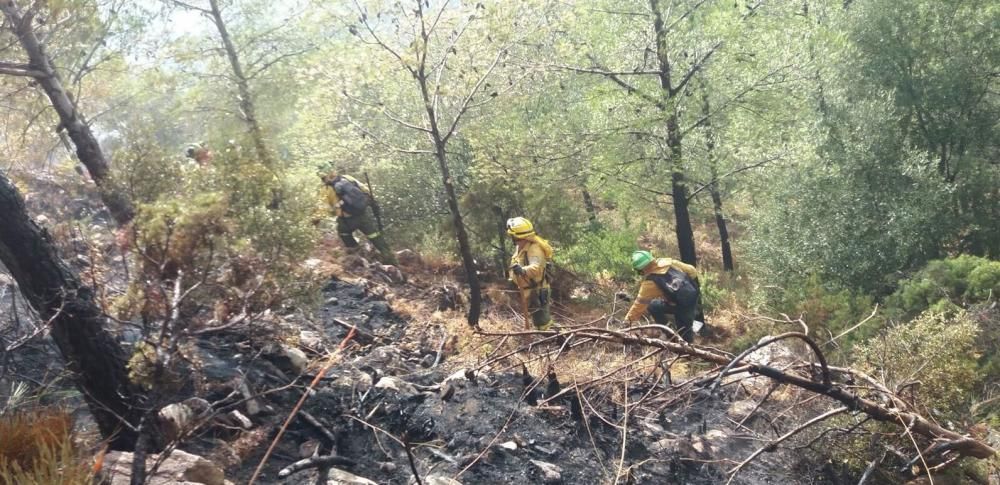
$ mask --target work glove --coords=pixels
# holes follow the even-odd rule
[[[514,264],[511,268],[512,271],[515,275],[520,276],[524,276],[526,272],[523,267],[519,264]]]

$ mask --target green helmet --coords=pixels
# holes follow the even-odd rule
[[[631,257],[631,265],[634,270],[639,271],[643,270],[647,266],[654,261],[654,258],[650,251],[643,250],[634,251]]]

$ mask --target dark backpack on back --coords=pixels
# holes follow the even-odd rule
[[[332,186],[338,197],[343,202],[342,209],[352,216],[361,215],[367,207],[370,201],[368,196],[357,183],[341,176],[333,181]]]
[[[672,267],[664,274],[650,274],[646,276],[647,280],[653,281],[660,290],[679,307],[689,307],[697,304],[698,295],[698,291],[691,280],[684,272]]]

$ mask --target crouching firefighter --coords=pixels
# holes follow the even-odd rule
[[[637,321],[648,311],[656,323],[667,326],[667,314],[673,314],[678,332],[686,342],[692,343],[695,331],[693,327],[696,318],[701,316],[699,306],[700,286],[698,282],[698,271],[694,266],[668,258],[656,258],[648,251],[635,251],[631,257],[631,267],[643,277],[638,294],[624,320],[631,322]]]
[[[359,247],[359,243],[354,236],[355,231],[360,230],[378,251],[382,262],[388,264],[397,264],[395,256],[389,247],[380,231],[372,212],[372,197],[369,189],[361,184],[357,179],[345,174],[338,174],[335,170],[320,175],[324,185],[323,192],[324,199],[336,216],[337,230],[338,234],[348,251],[354,251]]]
[[[550,310],[550,291],[551,263],[554,252],[550,244],[535,233],[532,223],[527,219],[520,216],[507,220],[507,232],[511,237],[516,246],[515,253],[511,259],[509,269],[509,278],[520,290],[521,301],[526,320],[526,328],[530,329],[529,322],[538,330],[548,330],[552,325]]]

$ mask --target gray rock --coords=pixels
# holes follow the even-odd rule
[[[431,474],[423,478],[424,482],[428,485],[462,485],[462,482],[446,476],[438,474]]]
[[[199,456],[175,449],[164,461],[155,475],[147,478],[147,485],[176,485],[181,484],[224,485],[228,483],[225,479],[223,470],[215,464]],[[106,455],[103,468],[109,477],[111,485],[129,485],[131,477],[131,465],[134,455],[130,452],[111,451]],[[147,457],[147,463],[152,463],[159,459],[159,455],[152,454]]]
[[[561,475],[562,469],[558,466],[550,463],[537,460],[530,460],[532,464],[536,466],[541,473],[542,479],[544,483],[549,484],[561,483],[562,479]]]
[[[330,468],[326,476],[326,485],[379,485],[375,482],[363,477],[358,476],[337,468]]]
[[[410,249],[404,249],[396,252],[396,257],[400,264],[406,266],[413,265],[421,263],[422,259],[420,255],[416,252]]]

